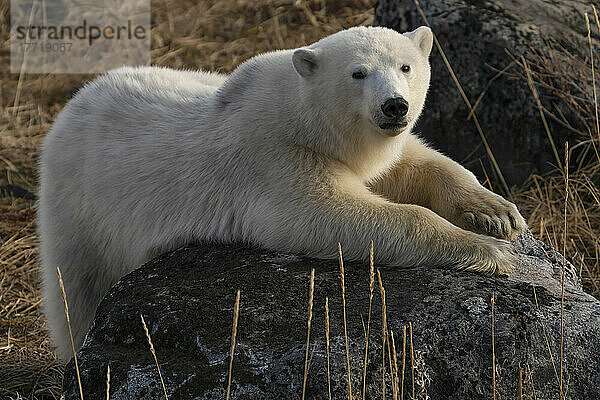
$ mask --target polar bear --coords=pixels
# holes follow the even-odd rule
[[[482,187],[472,173],[429,147],[410,133],[423,108],[430,78],[429,56],[433,35],[426,26],[404,34],[380,27],[358,27],[339,32],[306,47],[258,55],[239,66],[230,76],[204,72],[185,72],[153,67],[117,69],[97,78],[80,90],[61,112],[43,143],[40,165],[41,181],[39,212],[44,309],[59,356],[70,358],[70,343],[55,268],[61,268],[70,307],[75,344],[79,348],[101,297],[119,278],[157,254],[194,241],[241,241],[272,249],[334,259],[340,241],[347,259],[366,259],[373,239],[377,262],[397,266],[444,265],[491,274],[509,272],[514,259],[508,241],[527,227],[516,206]]]

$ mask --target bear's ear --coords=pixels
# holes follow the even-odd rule
[[[292,61],[294,68],[299,75],[305,78],[314,75],[318,67],[317,58],[316,53],[312,50],[306,48],[302,48],[294,51],[292,57]]]
[[[407,37],[413,41],[421,50],[426,56],[430,56],[429,55],[432,49],[433,41],[433,34],[430,28],[426,26],[421,26],[413,31],[403,34]]]

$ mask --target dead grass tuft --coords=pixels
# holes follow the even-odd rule
[[[596,69],[599,63],[598,52],[594,50],[594,42],[590,39],[579,43],[560,43],[549,40],[544,48],[530,50],[527,60],[513,57],[513,61],[519,68],[513,68],[514,78],[521,79],[530,86],[541,115],[572,134],[571,145],[568,152],[569,166],[568,183],[565,177],[565,169],[553,149],[557,164],[555,172],[546,176],[532,175],[514,194],[513,199],[527,219],[533,234],[539,239],[550,243],[557,249],[563,250],[567,258],[578,267],[583,280],[584,289],[596,297],[600,297],[599,235],[600,231],[600,134],[597,116]],[[600,33],[600,25],[589,28],[595,30],[594,34]],[[552,139],[552,132],[547,128],[547,135]]]
[[[0,203],[0,212],[1,217],[0,226],[0,359],[2,363],[0,370],[0,398],[19,393],[25,397],[49,398],[57,400],[60,396],[60,386],[63,372],[62,365],[54,354],[39,310],[40,300],[37,278],[37,238],[32,224],[33,210],[28,204],[16,201]]]

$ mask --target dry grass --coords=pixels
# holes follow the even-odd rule
[[[520,366],[519,368],[519,372],[518,391],[518,400],[522,400],[523,398],[523,370]]]
[[[313,309],[314,291],[315,269],[313,268],[311,272],[309,287],[308,315],[307,324],[307,332],[306,347],[304,369],[303,381],[302,396],[302,400],[305,399],[307,379],[308,375],[309,358],[309,354],[310,334],[312,321]]]
[[[599,257],[600,229],[600,157],[599,152],[600,134],[597,113],[597,104],[595,71],[591,66],[598,65],[597,52],[593,52],[592,41],[588,42],[560,44],[549,40],[543,49],[531,50],[527,60],[512,57],[518,68],[514,68],[513,77],[528,83],[541,114],[572,133],[573,137],[568,155],[569,161],[569,175],[567,181],[565,163],[561,163],[555,150],[556,172],[545,176],[533,175],[516,192],[513,198],[528,221],[529,226],[536,237],[552,244],[555,248],[563,250],[567,258],[577,266],[583,279],[584,289],[596,297],[600,297],[600,261]],[[553,133],[547,127],[547,135],[551,138]],[[596,33],[600,32],[600,26],[595,25]],[[543,90],[544,96],[537,94]]]
[[[413,342],[413,326],[411,321],[409,321],[409,330],[410,346],[411,368],[411,372],[412,376],[411,380],[412,384],[412,398],[415,399],[415,354]]]
[[[577,139],[572,145],[572,171],[569,178],[570,200],[565,202],[565,181],[561,172],[548,176],[532,176],[528,182],[516,191],[515,200],[526,217],[535,235],[559,248],[566,246],[566,256],[580,267],[587,292],[600,297],[599,233],[600,229],[600,166],[598,155],[600,136],[592,58],[598,66],[597,50],[578,43],[563,45],[549,41],[546,48],[532,50],[527,57],[531,83],[539,94],[539,107],[545,117],[573,132]],[[229,72],[246,59],[258,53],[274,49],[298,47],[350,26],[372,24],[374,0],[240,0],[234,1],[152,0],[152,62],[156,65],[194,69],[198,68]],[[0,361],[0,398],[18,393],[28,398],[58,398],[62,369],[52,350],[39,309],[40,301],[37,272],[37,242],[34,223],[35,206],[33,201],[0,197]],[[9,58],[8,35],[9,8],[7,2],[0,2],[0,99],[0,184],[16,183],[35,191],[37,187],[36,165],[40,142],[75,87],[94,77],[86,75],[16,75],[8,73]],[[513,58],[516,67],[504,72],[527,84],[527,70],[520,58]],[[415,355],[412,346],[412,325],[409,329],[413,393],[414,398]],[[404,350],[400,397],[403,398],[405,358]],[[598,34],[597,16],[595,12],[591,30]],[[565,206],[567,210],[568,236],[563,222]],[[406,349],[406,335],[403,328],[403,350]],[[576,121],[565,118],[568,114],[577,116]]]
[[[72,351],[75,367],[77,378],[79,392],[81,400],[84,400],[83,391],[81,381],[80,372],[78,364],[78,359],[75,347],[74,342],[72,331],[72,327],[70,323],[70,317],[67,299],[61,272],[59,267],[56,268],[58,278],[65,315],[69,333]],[[144,321],[142,316],[142,322],[148,338],[152,352],[156,359],[153,346]]]
[[[236,294],[232,327],[230,354],[229,362],[228,379],[227,389],[226,396],[226,400],[229,400],[231,391],[231,387],[232,373],[234,353],[236,342],[237,331],[239,315],[240,296],[242,296],[239,289]],[[314,287],[314,269],[313,274],[311,279]],[[166,396],[166,390],[165,392],[165,398]],[[163,386],[164,389],[164,383]]]
[[[55,397],[59,394],[62,375],[61,363],[56,359],[50,347],[50,342],[45,329],[45,325],[39,312],[40,299],[37,284],[37,244],[32,223],[33,211],[30,206],[17,201],[9,203],[4,201],[0,209],[1,220],[0,231],[0,358],[2,366],[0,370],[0,398],[16,392],[44,396]],[[12,211],[5,213],[5,209]]]
[[[332,398],[331,385],[330,361],[330,329],[329,310],[329,306],[328,297],[326,297],[325,304],[325,327],[326,343],[327,365],[327,374],[328,392],[328,396],[329,400],[333,399]]]
[[[166,389],[162,375],[159,363],[157,358],[155,349],[148,329],[142,314],[140,314],[141,322],[149,345],[151,353],[152,353],[160,380],[164,395],[166,400],[168,400]],[[236,305],[239,301],[239,290],[238,292],[238,296],[236,299]],[[80,393],[82,393],[81,390],[82,390],[80,380],[79,385]],[[236,323],[234,318],[234,330],[235,332]],[[235,341],[234,336],[232,339],[232,344]],[[79,372],[77,370],[78,377],[79,381]],[[81,395],[81,400],[83,400],[83,395]],[[231,362],[230,364],[230,372],[231,370]],[[77,360],[76,356],[74,360]],[[227,395],[227,400],[229,397]]]
[[[407,334],[406,325],[404,325],[403,328],[403,337],[402,358],[402,363],[401,384],[401,400],[404,400],[404,382],[405,378],[406,356],[406,350]]]
[[[511,193],[510,189],[507,184],[491,148],[488,143],[487,138],[481,126],[475,113],[475,110],[457,77],[452,67],[452,66],[436,36],[434,34],[434,43],[441,56],[448,71],[465,104],[469,110],[469,119],[472,119],[486,151],[487,156],[493,167],[493,171],[498,181],[501,182],[504,193],[506,195]],[[429,27],[431,27],[425,14],[418,0],[413,0],[416,7],[419,13],[422,18],[422,22]]]
[[[495,345],[495,321],[494,314],[495,296],[496,295],[492,294],[491,303],[491,329],[492,351],[492,378],[493,396],[493,400],[497,400],[496,372],[496,368]]]
[[[378,268],[377,273],[379,286],[381,299],[382,328],[382,398],[385,399],[386,397],[386,387],[385,380],[386,374],[385,353],[385,347],[387,335],[387,316],[385,294],[385,290],[384,290],[380,272]]]
[[[370,292],[369,297],[369,308],[368,313],[367,326],[365,336],[365,348],[363,366],[363,382],[362,399],[365,400],[366,396],[366,383],[367,363],[369,342],[370,330],[370,326],[372,311],[372,305],[374,286],[374,255],[373,242],[371,239],[370,246],[370,254],[369,261],[370,259],[369,279],[369,288]]]
[[[107,366],[106,383],[106,400],[109,400],[110,396],[110,365]]]
[[[350,359],[349,342],[347,330],[347,323],[345,283],[345,275],[342,250],[340,242],[338,245],[338,250],[340,270],[340,279],[342,300],[344,331],[347,368],[348,399],[351,400],[353,399],[353,394],[351,384],[351,374]]]
[[[399,386],[398,368],[397,355],[395,340],[393,331],[391,331],[391,337],[393,354],[394,370],[393,385],[395,389],[396,393],[396,398],[398,398],[398,392],[400,391]]]

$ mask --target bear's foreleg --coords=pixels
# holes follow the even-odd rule
[[[295,192],[298,197],[294,199],[287,195],[288,201],[273,204],[260,215],[260,224],[253,233],[252,241],[268,248],[307,254],[323,258],[336,257],[337,243],[341,243],[346,259],[368,259],[369,242],[373,239],[377,261],[385,264],[406,266],[425,265],[445,265],[492,274],[510,272],[515,260],[508,242],[488,236],[478,234],[464,230],[452,224],[427,208],[410,204],[395,204],[369,192],[366,187],[358,188],[359,183],[340,183],[334,187],[321,186],[310,193]]]
[[[425,145],[417,137],[407,136],[400,160],[390,172],[371,185],[373,191],[384,196],[393,202],[418,204],[429,208],[439,215],[461,228],[499,238],[511,240],[519,234],[527,229],[527,224],[513,203],[483,187],[471,172],[452,160]]]

